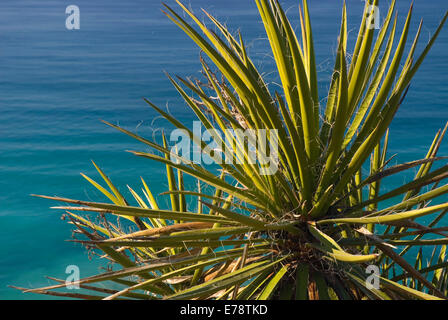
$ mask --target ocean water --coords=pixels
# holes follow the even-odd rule
[[[82,277],[94,274],[106,263],[95,258],[90,261],[83,247],[63,240],[71,239],[71,227],[59,219],[60,213],[50,209],[55,203],[29,196],[33,194],[56,195],[79,199],[99,199],[99,194],[78,174],[82,172],[98,179],[90,159],[99,164],[123,193],[128,194],[126,185],[139,189],[139,176],[144,177],[156,194],[167,189],[163,166],[124,152],[129,149],[145,150],[144,146],[100,122],[100,118],[115,123],[149,137],[157,135],[159,128],[171,128],[143,102],[142,97],[147,97],[190,125],[193,117],[170,84],[162,71],[183,76],[199,76],[199,49],[161,12],[162,4],[158,1],[139,0],[119,1],[1,0],[0,5],[0,269],[0,299],[25,299],[42,297],[7,288],[10,284],[26,287],[48,285],[47,275],[64,278],[67,265],[79,265]],[[422,158],[435,133],[448,119],[448,31],[446,27],[413,82],[405,101],[391,127],[390,155],[397,153],[394,163]],[[240,29],[249,48],[249,53],[263,71],[270,72],[273,62],[255,4],[250,0],[188,0],[189,5],[198,13],[202,6],[234,30]],[[324,98],[336,50],[342,0],[309,0],[310,4],[322,98]],[[411,35],[415,33],[420,18],[425,19],[421,39],[425,43],[448,8],[445,0],[416,0]],[[363,3],[358,0],[348,0],[350,38],[355,37],[360,22]],[[72,4],[78,5],[81,15],[80,31],[65,29],[65,8]],[[297,21],[297,0],[281,0],[293,20]],[[398,1],[399,23],[403,23],[410,1]],[[384,188],[408,179],[410,175],[402,175]],[[380,12],[385,15],[387,1],[381,1]],[[440,154],[448,155],[446,143],[441,146]],[[167,2],[175,8],[174,1]],[[162,204],[168,199],[160,198]]]

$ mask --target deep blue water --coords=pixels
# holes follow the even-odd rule
[[[198,48],[162,14],[160,1],[144,0],[113,1],[1,0],[0,5],[0,267],[0,299],[40,298],[34,295],[26,295],[5,286],[9,284],[32,287],[49,283],[43,276],[50,275],[64,278],[66,265],[80,265],[81,276],[91,275],[106,263],[95,259],[90,262],[82,246],[63,241],[70,238],[71,227],[59,219],[60,213],[49,209],[53,202],[29,197],[32,193],[63,196],[80,199],[98,199],[98,193],[78,174],[82,172],[98,178],[89,160],[94,159],[126,195],[126,184],[139,189],[139,177],[144,176],[156,194],[165,190],[164,169],[161,165],[134,156],[123,151],[129,149],[145,149],[142,145],[99,122],[102,118],[150,137],[159,128],[167,126],[140,98],[147,97],[160,106],[168,105],[170,111],[189,125],[193,119],[165,76],[163,70],[174,74],[199,76]],[[398,153],[394,163],[423,157],[437,129],[443,127],[448,118],[448,34],[446,27],[412,84],[410,91],[391,128],[390,154]],[[250,0],[189,0],[196,12],[203,6],[234,30],[240,28],[249,47],[249,53],[264,72],[269,72],[272,67],[271,53],[254,3]],[[325,94],[335,54],[342,1],[326,0],[309,0],[321,80],[321,95]],[[416,30],[420,16],[425,20],[421,43],[425,43],[448,7],[445,0],[416,0],[412,32]],[[81,13],[81,30],[68,31],[65,27],[65,7],[71,4],[79,5]],[[354,37],[360,21],[363,3],[358,0],[348,0],[350,37]],[[293,20],[297,20],[297,0],[282,0]],[[410,1],[398,1],[399,21],[403,23]],[[439,153],[448,155],[446,142]],[[384,0],[380,12],[385,14]],[[175,7],[174,1],[167,2]]]

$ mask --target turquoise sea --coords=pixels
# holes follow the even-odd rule
[[[160,106],[168,106],[170,112],[190,125],[193,119],[162,71],[183,76],[199,76],[199,49],[161,13],[161,1],[148,0],[107,1],[70,0],[1,0],[0,5],[0,299],[43,298],[8,288],[10,284],[26,287],[34,287],[49,284],[46,275],[64,278],[66,265],[79,265],[82,277],[91,275],[107,264],[95,257],[90,261],[83,247],[63,240],[71,239],[71,227],[59,219],[60,213],[48,208],[56,203],[31,197],[30,194],[56,195],[79,199],[98,199],[98,193],[78,174],[82,172],[98,178],[89,160],[96,161],[124,193],[128,194],[126,184],[139,190],[142,175],[156,194],[165,191],[164,167],[124,152],[129,149],[145,149],[139,143],[98,121],[103,118],[149,137],[157,134],[159,128],[170,128],[140,98],[147,97]],[[393,163],[422,158],[435,133],[448,119],[448,29],[445,28],[427,59],[415,78],[405,101],[391,127],[390,155],[397,153]],[[268,73],[272,70],[273,62],[255,4],[250,0],[188,0],[189,5],[197,12],[203,7],[223,21],[233,30],[241,29],[250,54],[262,70]],[[336,49],[342,0],[309,0],[320,78],[321,94],[324,99]],[[448,8],[446,0],[416,0],[412,31],[414,35],[420,18],[424,20],[422,44],[426,42]],[[355,37],[361,18],[363,2],[359,0],[348,0],[350,38]],[[80,30],[65,29],[66,7],[73,4],[79,6],[81,21]],[[297,22],[297,0],[281,0],[293,20]],[[403,23],[410,1],[399,0],[398,4],[399,22]],[[390,181],[385,189],[412,177],[412,173]],[[448,155],[448,140],[441,148],[440,155]],[[385,15],[388,1],[381,1],[380,12]],[[176,7],[174,1],[168,0],[168,4]]]

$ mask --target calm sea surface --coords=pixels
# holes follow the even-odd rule
[[[81,276],[91,275],[106,263],[95,258],[90,262],[83,247],[63,240],[70,239],[71,227],[59,219],[59,213],[49,209],[53,202],[29,197],[31,193],[63,196],[80,199],[98,199],[98,193],[78,174],[82,172],[98,179],[90,160],[96,161],[127,196],[127,185],[140,189],[139,177],[144,176],[156,194],[166,190],[163,166],[134,156],[123,151],[130,149],[145,150],[143,146],[126,136],[102,124],[99,120],[104,119],[124,126],[148,137],[158,133],[157,128],[170,128],[140,98],[147,97],[160,106],[168,106],[170,112],[191,126],[192,116],[169,83],[163,71],[184,76],[199,76],[198,48],[162,14],[160,1],[50,0],[1,0],[0,8],[0,299],[41,298],[36,295],[26,295],[5,286],[9,284],[32,287],[49,284],[44,275],[65,278],[65,267],[74,264],[80,266]],[[435,133],[448,119],[448,31],[446,27],[412,84],[410,91],[391,128],[390,154],[398,153],[394,163],[422,158]],[[250,0],[190,0],[191,7],[198,12],[203,7],[225,22],[234,31],[240,28],[249,47],[249,53],[263,71],[270,72],[273,66],[265,35],[254,3]],[[326,0],[309,0],[319,67],[321,94],[324,99],[335,54],[342,1]],[[448,7],[445,0],[416,0],[412,32],[416,30],[420,17],[425,20],[421,40],[425,43]],[[69,31],[65,28],[65,8],[72,4],[79,6],[81,13],[81,30]],[[350,37],[354,37],[360,21],[363,3],[358,0],[348,0]],[[293,20],[297,21],[297,0],[283,0],[284,6]],[[400,21],[402,25],[410,2],[400,0],[398,6]],[[404,175],[382,187],[386,189],[411,177]],[[440,153],[448,156],[448,142],[442,146]],[[387,13],[384,0],[379,13]],[[167,1],[175,8],[174,1]]]

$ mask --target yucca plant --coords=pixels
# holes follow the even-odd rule
[[[448,292],[448,263],[445,258],[448,227],[437,226],[448,211],[448,203],[435,200],[448,192],[448,185],[441,183],[448,175],[448,165],[434,166],[434,162],[444,158],[436,156],[447,128],[438,132],[423,159],[390,167],[387,151],[389,126],[405,96],[411,81],[447,20],[447,13],[418,58],[415,53],[421,29],[421,22],[407,56],[405,52],[411,24],[412,5],[399,35],[393,0],[379,32],[369,26],[369,18],[379,0],[366,1],[365,11],[350,61],[347,52],[347,17],[344,3],[336,60],[325,104],[319,98],[313,37],[307,1],[299,8],[301,33],[297,34],[277,0],[255,0],[267,34],[281,84],[281,92],[273,92],[248,55],[241,34],[236,36],[207,12],[212,28],[208,27],[182,3],[177,2],[184,14],[180,15],[165,4],[165,14],[197,44],[202,52],[203,79],[196,80],[168,77],[204,128],[218,132],[276,130],[277,135],[269,135],[263,150],[266,155],[278,145],[276,169],[270,172],[266,161],[251,161],[251,148],[260,147],[259,141],[239,135],[216,135],[218,145],[233,148],[232,161],[223,162],[219,150],[208,144],[186,125],[148,100],[148,104],[176,127],[186,133],[200,151],[215,161],[215,165],[193,162],[171,149],[164,134],[160,144],[146,139],[113,124],[106,123],[152,148],[154,153],[131,151],[136,155],[166,164],[170,209],[161,208],[144,180],[141,193],[129,188],[136,204],[132,206],[95,163],[106,186],[83,176],[113,203],[99,203],[55,197],[42,197],[70,204],[59,208],[66,211],[66,217],[85,238],[76,241],[102,251],[103,257],[120,265],[119,269],[81,279],[78,283],[85,293],[53,291],[66,285],[56,278],[56,285],[35,289],[20,289],[29,292],[90,299],[446,299]],[[416,170],[414,179],[384,193],[379,189],[383,179],[412,168]],[[370,271],[376,268],[381,271],[371,282]],[[426,265],[424,257],[432,247],[432,256]],[[191,25],[185,19],[186,15],[193,20]],[[416,218],[432,215],[423,221]],[[74,214],[89,211],[90,215]]]

